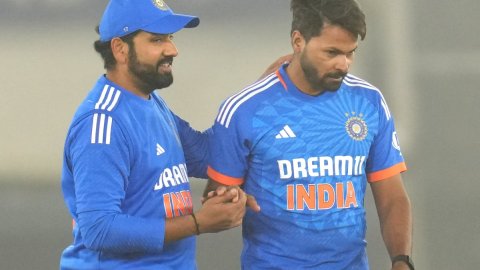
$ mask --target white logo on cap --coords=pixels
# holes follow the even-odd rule
[[[163,10],[168,10],[168,6],[166,4],[163,0],[152,0],[153,3],[158,9]]]

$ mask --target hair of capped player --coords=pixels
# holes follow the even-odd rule
[[[116,65],[116,61],[113,54],[111,47],[111,40],[104,42],[99,39],[98,39],[93,44],[95,51],[99,53],[104,62],[104,67],[106,70],[110,70],[114,69]],[[120,38],[121,40],[128,44],[129,48],[134,48],[133,39],[140,31],[140,30],[121,37]],[[99,26],[97,26],[95,30],[98,34],[99,32]]]

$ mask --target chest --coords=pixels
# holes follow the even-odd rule
[[[174,118],[169,112],[153,106],[150,110],[143,113],[136,113],[133,119],[132,127],[130,165],[131,163],[129,187],[133,188],[138,185],[156,193],[156,191],[180,186],[188,182],[184,155]]]
[[[339,97],[320,103],[313,103],[299,102],[295,100],[285,100],[280,103],[265,103],[252,120],[252,128],[254,136],[252,137],[251,148],[252,157],[264,160],[290,160],[300,158],[307,159],[311,158],[330,157],[334,159],[338,156],[345,156],[354,158],[368,156],[370,148],[378,132],[379,120],[378,109],[367,100],[353,97]]]

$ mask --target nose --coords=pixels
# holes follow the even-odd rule
[[[335,68],[340,71],[344,72],[344,73],[348,72],[350,66],[352,62],[352,60],[346,55],[339,55],[337,60]]]
[[[176,46],[173,41],[170,40],[166,45],[166,49],[164,51],[164,56],[176,57],[178,54],[178,50]]]

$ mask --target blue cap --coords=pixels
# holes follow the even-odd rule
[[[194,16],[179,14],[174,13],[166,4],[163,0],[110,0],[105,10],[99,26],[100,40],[104,42],[109,41],[116,37],[121,37],[140,30],[157,34],[169,34],[174,33],[184,28],[191,28],[196,27],[199,23],[199,18]]]

